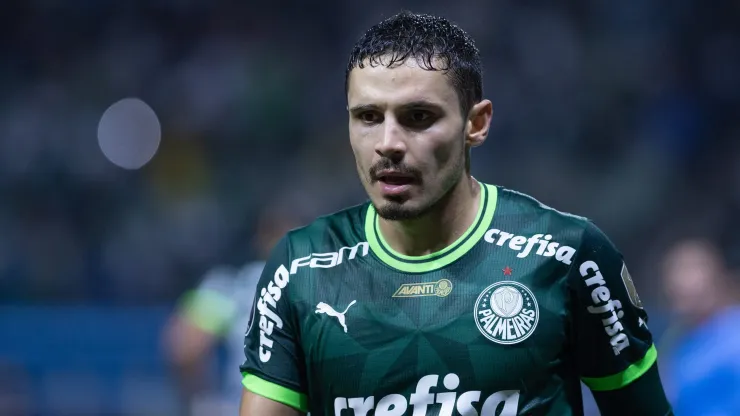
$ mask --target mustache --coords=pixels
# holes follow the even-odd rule
[[[402,163],[395,163],[389,159],[385,158],[375,163],[369,170],[370,178],[372,182],[378,182],[380,171],[391,170],[399,174],[411,177],[417,180],[421,177],[421,172],[415,168]]]

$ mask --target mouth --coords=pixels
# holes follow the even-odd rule
[[[387,185],[399,186],[412,184],[415,180],[414,176],[396,171],[386,170],[387,171],[382,171],[377,174],[377,181]]]
[[[416,182],[416,178],[412,175],[390,170],[385,170],[378,173],[376,177],[377,181],[381,186],[382,193],[388,196],[396,196],[408,192],[413,184]]]

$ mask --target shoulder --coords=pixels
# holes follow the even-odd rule
[[[251,287],[255,285],[259,279],[266,265],[265,261],[250,261],[242,266],[238,271],[235,277],[237,281],[237,286],[243,288],[247,288]]]
[[[292,275],[306,266],[311,269],[324,269],[331,268],[345,261],[360,256],[365,257],[369,252],[369,247],[364,235],[364,220],[369,204],[369,203],[353,206],[331,214],[319,217],[305,226],[291,230],[283,238],[273,252],[279,253],[280,262],[284,262]]]
[[[238,269],[227,265],[219,265],[212,268],[205,273],[198,286],[197,291],[212,291],[222,293],[229,293],[232,288],[234,279],[238,272]]]
[[[262,270],[265,266],[265,262],[261,260],[256,260],[254,261],[250,261],[245,264],[240,268],[238,272],[240,276],[251,276],[255,274],[260,274]]]
[[[498,201],[499,208],[507,214],[523,217],[529,217],[535,219],[544,219],[554,222],[560,226],[583,230],[591,224],[591,220],[586,217],[563,211],[557,209],[547,205],[530,195],[517,191],[498,186]]]
[[[306,225],[292,230],[287,233],[285,238],[287,243],[293,248],[304,246],[330,246],[334,244],[342,242],[342,240],[351,241],[362,237],[362,228],[365,214],[370,203],[363,203],[363,204],[352,206],[339,211],[318,217],[310,223]]]
[[[600,244],[610,243],[606,235],[590,218],[561,210],[549,206],[532,196],[521,192],[497,186],[498,190],[497,217],[512,223],[522,224],[525,226],[539,224],[563,238],[570,244],[578,245],[595,243]]]

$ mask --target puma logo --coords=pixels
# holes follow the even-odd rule
[[[315,313],[323,313],[329,316],[335,317],[343,328],[345,333],[348,331],[345,320],[345,315],[350,307],[356,303],[356,299],[350,302],[350,303],[344,311],[340,313],[335,310],[329,305],[323,302],[321,302],[317,305]]]

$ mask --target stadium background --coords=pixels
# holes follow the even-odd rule
[[[667,302],[659,271],[663,249],[683,231],[709,232],[728,248],[740,229],[733,221],[734,204],[740,199],[740,35],[737,2],[627,0],[618,2],[468,1],[451,6],[447,1],[306,2],[96,1],[29,1],[5,5],[0,17],[0,355],[0,415],[180,415],[173,379],[159,345],[160,330],[177,297],[196,283],[206,269],[218,263],[240,264],[251,257],[248,242],[259,208],[272,204],[301,210],[301,215],[316,216],[363,200],[347,138],[343,76],[349,49],[364,28],[402,9],[442,14],[462,25],[476,40],[485,62],[485,96],[494,102],[494,121],[487,144],[473,152],[473,172],[480,179],[529,193],[551,206],[591,217],[623,250],[657,336],[670,325],[673,305]],[[100,147],[98,126],[107,107],[127,97],[137,97],[153,108],[161,126],[161,143],[154,158],[140,169],[123,169],[106,158]],[[121,125],[113,149],[136,156],[135,114]]]

